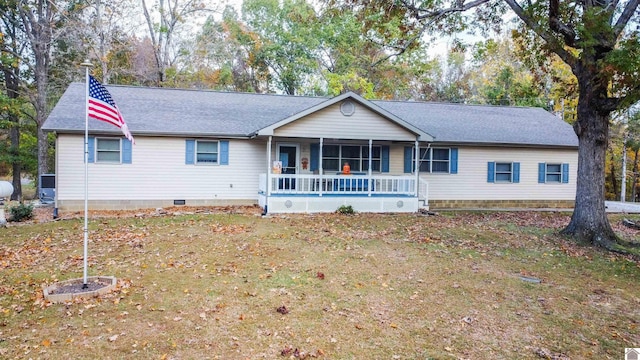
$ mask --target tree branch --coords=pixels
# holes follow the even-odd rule
[[[635,12],[640,2],[640,0],[632,0],[627,3],[623,12],[618,19],[613,29],[615,38],[619,36],[626,26],[628,22]]]
[[[552,52],[556,53],[563,61],[573,68],[573,67],[577,60],[571,53],[564,49],[563,45],[551,34],[543,28],[524,12],[524,9],[514,0],[504,0],[522,21],[532,30],[546,42]]]
[[[576,34],[574,30],[565,24],[560,21],[559,16],[559,0],[550,0],[549,5],[549,25],[551,29],[561,34],[564,38],[566,44],[573,47],[575,46]]]
[[[408,40],[405,44],[401,46],[395,47],[398,51],[394,53],[388,55],[376,61],[370,65],[370,68],[374,68],[381,63],[389,59],[400,55],[407,51],[410,46],[417,40],[419,39],[429,26],[430,26],[444,15],[441,15],[424,24],[418,33],[412,38]]]
[[[431,11],[421,8],[416,7],[414,4],[410,4],[407,0],[401,0],[402,5],[414,13],[417,20],[422,20],[428,18],[432,18],[441,17],[448,14],[458,12],[463,12],[475,7],[479,6],[490,1],[491,0],[478,0],[472,1],[468,3],[464,3],[464,1],[456,1],[454,6],[445,9],[441,9],[436,11]]]
[[[401,46],[395,47],[398,51],[388,55],[376,61],[370,65],[370,68],[374,68],[381,63],[389,59],[400,55],[407,51],[410,46],[421,37],[428,28],[449,13],[463,12],[489,2],[491,0],[476,0],[465,4],[463,1],[456,1],[455,5],[449,8],[432,11],[417,7],[406,0],[400,0],[402,5],[414,14],[414,19],[419,20],[430,19],[430,21],[424,23],[416,35],[409,39],[406,43]]]
[[[605,99],[600,100],[598,104],[599,109],[611,111],[618,110],[621,104],[628,104],[635,103],[638,99],[640,91],[640,84],[626,91],[626,95],[619,97],[609,97]]]

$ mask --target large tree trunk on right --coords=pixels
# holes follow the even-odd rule
[[[598,108],[596,99],[601,95],[592,83],[582,84],[578,104],[578,119],[574,126],[579,141],[576,198],[574,211],[570,222],[562,233],[574,236],[580,240],[590,242],[608,249],[613,250],[618,240],[612,228],[606,215],[604,190],[605,180],[605,160],[608,141],[609,123],[609,113],[604,113]]]

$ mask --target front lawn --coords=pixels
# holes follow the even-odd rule
[[[291,215],[262,218],[254,211],[227,209],[194,212],[173,209],[167,214],[92,218],[90,224],[89,275],[115,275],[119,280],[118,290],[102,298],[69,304],[47,304],[42,298],[42,285],[82,276],[82,218],[43,223],[15,224],[0,230],[0,359],[256,359],[261,358],[394,359],[539,359],[547,357],[579,359],[623,359],[625,347],[640,347],[640,266],[631,259],[572,242],[555,234],[568,222],[569,214],[533,212],[513,213],[447,213],[436,216],[360,214]],[[637,233],[626,229],[624,237],[632,240]]]

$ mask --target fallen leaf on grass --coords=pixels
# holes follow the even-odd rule
[[[280,355],[283,356],[289,356],[293,352],[293,348],[291,347],[287,347],[282,350],[281,349]],[[296,349],[295,349],[296,351],[298,350]]]
[[[556,353],[552,352],[548,349],[544,348],[538,348],[534,350],[534,353],[538,356],[545,359],[558,360],[567,360],[571,359],[568,356],[561,353]]]

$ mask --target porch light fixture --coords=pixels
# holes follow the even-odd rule
[[[348,100],[341,103],[340,108],[341,113],[345,116],[350,116],[354,114],[355,110],[355,105],[352,101],[348,101]]]

